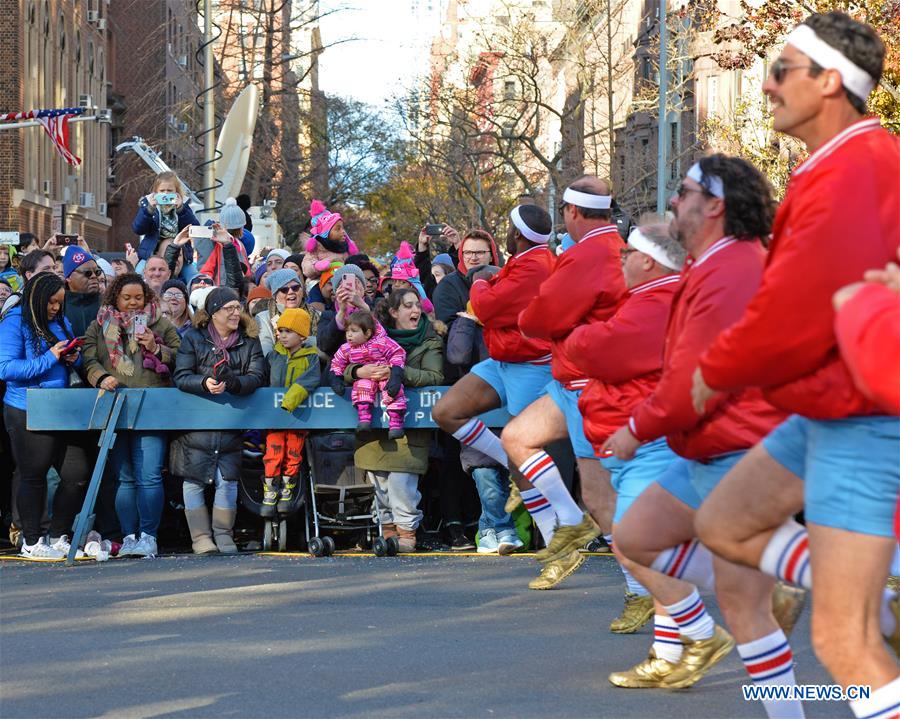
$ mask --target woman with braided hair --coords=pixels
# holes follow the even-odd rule
[[[0,324],[0,380],[8,383],[3,406],[5,424],[10,437],[14,458],[20,474],[16,498],[24,541],[21,553],[24,558],[47,561],[63,559],[69,550],[68,536],[82,501],[93,463],[86,454],[82,433],[72,432],[47,433],[27,430],[26,421],[26,389],[31,388],[69,388],[70,370],[81,364],[80,349],[74,338],[71,325],[64,315],[65,282],[55,273],[45,272],[33,276],[25,285],[21,303],[9,311]],[[62,479],[54,496],[48,541],[42,534],[41,524],[47,497],[47,474],[52,465]]]

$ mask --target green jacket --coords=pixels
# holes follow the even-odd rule
[[[305,344],[289,355],[287,350],[278,341],[267,357],[270,369],[270,386],[287,388],[281,406],[285,410],[292,412],[320,385],[320,366],[316,347]]]
[[[356,468],[368,471],[402,472],[421,475],[427,472],[432,430],[427,429],[406,430],[405,437],[399,440],[387,440],[387,430],[375,430],[357,433],[357,448],[354,456]],[[407,352],[404,374],[404,385],[412,387],[434,386],[443,384],[443,341],[431,326],[423,342]],[[348,385],[353,383],[352,371],[357,365],[350,365],[345,369],[344,378]]]
[[[138,388],[147,387],[170,387],[173,383],[171,374],[159,374],[149,369],[144,369],[142,354],[139,349],[136,353],[128,355],[134,363],[134,373],[131,377],[123,375],[114,370],[104,338],[102,328],[95,319],[88,327],[84,336],[83,355],[83,369],[88,383],[96,388],[106,375],[114,377],[118,382],[120,387]],[[172,369],[175,363],[175,358],[181,340],[175,327],[167,318],[161,317],[149,328],[157,337],[161,338],[159,356],[161,362]]]

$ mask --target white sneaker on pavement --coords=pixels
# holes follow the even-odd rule
[[[65,559],[66,554],[46,543],[45,539],[42,536],[35,544],[29,545],[23,542],[20,554],[22,558],[34,561],[61,561]]]
[[[62,535],[51,543],[51,547],[63,553],[63,555],[67,557],[70,550],[70,543],[68,535]],[[82,550],[78,549],[76,552],[76,559],[83,558],[84,554]]]
[[[117,555],[119,557],[134,556],[134,548],[137,543],[137,540],[134,534],[129,534],[124,537],[120,548]]]
[[[134,544],[131,553],[132,556],[145,557],[155,557],[158,550],[156,538],[147,534],[142,534],[141,538]]]

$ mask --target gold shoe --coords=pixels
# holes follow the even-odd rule
[[[612,621],[609,628],[612,633],[623,634],[633,633],[645,625],[654,615],[654,604],[652,596],[641,596],[631,593],[625,593],[625,606],[620,616]]]
[[[897,657],[900,657],[900,599],[896,596],[889,601],[889,607],[895,619],[895,628],[894,632],[890,637],[886,637],[887,642],[891,647]]]
[[[528,585],[530,589],[539,590],[547,590],[553,588],[569,576],[575,571],[584,563],[585,559],[579,551],[573,551],[569,555],[559,559],[546,562],[542,568],[540,575],[531,581]]]
[[[504,507],[505,512],[510,514],[523,505],[523,501],[520,490],[513,480],[510,478],[509,483],[510,487],[509,494]]]
[[[660,687],[668,689],[678,689],[690,687],[702,678],[711,668],[728,654],[735,645],[735,641],[730,634],[721,627],[716,624],[712,638],[702,640],[692,640],[682,637],[684,648],[681,659],[675,669],[661,681]]]
[[[615,686],[625,688],[654,688],[662,686],[663,680],[673,672],[678,665],[657,657],[655,651],[651,648],[648,658],[644,660],[630,669],[624,671],[611,673],[608,678],[609,682]]]
[[[806,590],[778,580],[775,586],[772,598],[772,612],[776,621],[786,636],[789,637],[805,606],[807,594]]]
[[[542,562],[547,562],[559,559],[581,548],[601,534],[600,528],[588,513],[584,513],[581,522],[576,525],[558,525],[549,545],[536,553],[537,559]]]
[[[894,575],[888,577],[886,587],[896,592],[900,592],[900,576],[892,576]]]

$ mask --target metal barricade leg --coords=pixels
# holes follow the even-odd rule
[[[76,518],[74,534],[66,560],[66,567],[74,564],[76,554],[88,530],[109,452],[112,447],[116,437],[116,429],[119,417],[126,400],[124,394],[117,394],[111,411],[105,426],[101,432],[98,458],[94,468],[81,511]]]

